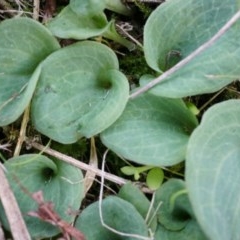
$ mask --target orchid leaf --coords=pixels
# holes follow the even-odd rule
[[[190,200],[196,217],[209,239],[217,239],[221,240],[228,239],[238,239],[240,232],[239,226],[240,222],[239,216],[240,212],[239,199],[240,195],[239,186],[240,177],[239,158],[240,153],[239,149],[240,135],[240,100],[230,100],[215,105],[207,110],[203,117],[202,121],[198,128],[194,131],[190,139],[188,147],[186,163],[186,182]]]
[[[29,212],[37,211],[38,205],[32,197],[32,194],[38,191],[42,191],[45,202],[52,202],[55,212],[59,215],[61,219],[70,223],[74,221],[75,216],[67,213],[71,207],[71,211],[77,211],[79,208],[84,194],[83,191],[83,177],[80,170],[70,165],[58,160],[52,160],[44,156],[35,154],[29,154],[27,155],[22,155],[8,160],[4,165],[7,171],[6,175],[16,198],[30,234],[35,239],[40,239],[53,236],[60,232],[60,231],[57,227],[50,224],[39,219],[28,215]],[[6,228],[9,229],[2,206],[0,207],[0,215],[1,221]]]
[[[16,18],[14,19],[6,20],[1,22],[0,27],[0,87],[0,126],[8,125],[18,119],[31,100],[41,69],[38,64],[54,51],[60,48],[58,43],[51,33],[38,22],[28,18]]]
[[[217,33],[220,28],[238,11],[239,7],[238,2],[234,0],[228,0],[223,3],[221,0],[210,1],[204,0],[197,1],[193,0],[175,0],[164,2],[155,10],[151,14],[144,27],[144,50],[146,61],[150,67],[160,74],[173,66],[180,61],[188,56]],[[171,97],[178,98],[205,93],[210,93],[218,90],[235,80],[240,74],[240,45],[239,41],[240,37],[240,22],[238,21],[219,39],[213,44],[183,67],[180,68],[151,90],[154,94],[166,97]],[[142,86],[150,81],[145,78],[141,83]]]
[[[108,226],[116,230],[125,234],[132,234],[144,237],[147,237],[148,235],[147,227],[142,217],[134,207],[133,205],[126,201],[118,197],[114,196],[110,196],[103,200],[102,205],[102,211],[104,223]],[[115,233],[111,231],[102,225],[99,214],[99,202],[95,202],[82,211],[76,222],[75,227],[82,231],[85,235],[87,240],[113,240],[111,239],[118,240],[126,239],[131,240],[135,240],[137,237],[126,236],[122,236]]]
[[[61,143],[73,143],[84,136],[89,138],[99,133],[104,130],[117,120],[123,111],[128,100],[129,92],[129,87],[127,79],[118,69],[118,61],[116,56],[112,50],[105,45],[94,42],[86,41],[71,45],[54,53],[45,60],[42,64],[42,72],[32,103],[32,121],[37,130],[43,134]]]
[[[171,166],[184,160],[189,136],[197,124],[196,118],[187,108],[182,100],[178,99],[171,99],[159,97],[149,94],[144,94],[136,98],[129,101],[123,113],[120,118],[100,135],[103,143],[110,149],[119,155],[125,158],[141,164],[159,166]]]
[[[183,180],[177,179],[172,178],[164,183],[157,191],[155,197],[155,201],[154,208],[157,209],[157,215],[159,224],[157,229],[155,238],[158,240],[165,239],[163,240],[182,239],[180,240],[190,239],[207,240],[203,232],[195,218],[192,209],[188,196],[185,184]]]

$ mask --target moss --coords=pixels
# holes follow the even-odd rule
[[[139,0],[134,0],[134,2],[133,0],[134,4],[143,15],[145,19],[148,18],[149,15],[151,14],[152,10],[150,7]]]
[[[130,84],[138,84],[139,80],[140,77],[145,74],[154,74],[154,71],[148,66],[146,62],[142,51],[140,50],[135,50],[135,51],[128,53],[127,54],[123,56],[119,56],[119,60],[120,66],[121,71],[128,77]]]

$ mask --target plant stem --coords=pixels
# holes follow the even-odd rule
[[[146,92],[158,84],[162,82],[168,78],[171,75],[183,67],[196,57],[201,53],[211,46],[228,30],[240,17],[240,9],[220,30],[209,40],[202,45],[189,55],[173,67],[161,75],[144,86],[139,88],[134,92],[130,95],[130,99],[133,99],[145,92]]]

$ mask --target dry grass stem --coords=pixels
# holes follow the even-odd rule
[[[121,232],[111,227],[104,222],[102,210],[103,191],[104,187],[104,181],[105,169],[104,171],[105,166],[106,158],[108,151],[108,150],[104,153],[103,157],[101,171],[102,171],[101,178],[101,184],[99,198],[99,213],[102,226],[106,228],[112,232],[120,236],[124,236],[138,239],[147,240],[153,240],[153,238],[142,236],[140,235],[127,233]]]
[[[0,191],[0,198],[8,220],[12,235],[14,240],[31,240],[31,238],[28,232],[27,228],[23,219],[18,205],[14,195],[11,189],[6,177],[4,173],[4,169],[5,169],[1,163],[0,166],[0,180],[1,184]]]
[[[98,168],[98,160],[96,150],[95,141],[93,136],[91,139],[90,160],[89,161],[89,166],[90,166],[96,169]],[[84,178],[84,189],[85,195],[91,187],[93,183],[96,176],[96,173],[92,171],[87,171]]]
[[[32,15],[33,19],[38,20],[39,18],[40,3],[40,1],[38,0],[34,0],[33,7],[33,17]]]
[[[26,109],[24,113],[21,125],[21,127],[18,139],[17,144],[15,148],[14,154],[14,158],[16,156],[19,156],[23,142],[24,142],[26,134],[26,130],[29,119],[30,108],[30,104]]]
[[[76,167],[86,171],[91,171],[95,173],[96,175],[101,176],[102,172],[97,168],[90,166],[76,159],[61,153],[48,147],[46,147],[38,143],[34,142],[28,144],[32,145],[31,146],[41,151],[59,159]],[[104,173],[104,177],[108,180],[117,184],[122,185],[128,182],[128,180],[124,179],[109,173]]]

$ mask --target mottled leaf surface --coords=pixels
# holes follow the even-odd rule
[[[105,223],[109,226],[121,232],[131,234],[136,234],[142,236],[148,236],[148,232],[147,227],[142,217],[134,207],[133,205],[126,201],[118,197],[114,196],[109,196],[103,200],[102,205],[103,218]],[[135,240],[136,238],[128,236],[121,236],[117,234],[112,232],[103,226],[102,226],[99,215],[99,202],[95,202],[87,207],[80,215],[77,220],[75,227],[76,227],[83,232],[88,240]]]
[[[35,154],[30,154],[26,155],[22,155],[8,160],[4,165],[7,170],[7,174],[6,175],[9,181],[21,210],[28,229],[31,235],[35,239],[40,239],[53,236],[60,232],[58,228],[37,218],[26,215],[31,211],[36,211],[38,207],[37,203],[31,198],[31,194],[41,190],[45,201],[51,201],[57,214],[64,220],[70,223],[74,220],[75,216],[74,214],[69,214],[69,209],[73,212],[79,209],[83,195],[83,177],[80,170],[70,165],[58,160],[52,160],[44,156]],[[1,205],[0,212],[1,220],[5,227],[9,228]]]
[[[188,239],[207,240],[204,234],[194,216],[192,209],[186,189],[185,182],[182,180],[172,178],[166,182],[156,191],[154,207],[157,211],[157,216],[159,224],[157,230],[155,234],[155,239],[158,240],[164,239],[165,240],[172,240],[177,239],[184,240]]]
[[[47,58],[42,64],[42,71],[32,103],[32,121],[38,131],[47,136],[61,143],[72,143],[84,136],[89,138],[99,133],[111,125],[121,114],[124,109],[128,99],[129,93],[129,87],[127,79],[118,69],[118,61],[116,56],[112,50],[106,46],[97,42],[85,41],[67,47],[56,52]]]
[[[240,178],[240,150],[239,146],[240,140],[240,100],[231,100],[217,104],[209,109],[204,115],[201,124],[193,133],[190,139],[188,147],[186,165],[186,181],[190,199],[195,215],[206,234],[211,239],[220,239],[218,240],[232,239],[236,240],[239,239],[240,233],[239,225],[240,221],[239,217],[240,213],[240,208],[239,204],[240,194],[239,186]]]
[[[187,108],[182,100],[165,98],[160,97],[149,94],[144,94],[134,99],[129,101],[121,117],[111,126],[103,132],[101,134],[101,140],[105,145],[119,155],[130,160],[146,165],[165,166],[173,165],[184,160],[189,136],[192,131],[197,126],[197,121],[195,117]]]
[[[67,39],[71,38],[76,39],[85,39],[96,36],[102,35],[108,28],[108,24],[109,24],[105,15],[103,12],[101,12],[91,17],[87,15],[79,14],[73,11],[71,7],[69,5],[63,9],[58,15],[47,24],[48,29],[56,36],[62,38]]]
[[[170,68],[190,54],[214,35],[239,9],[237,1],[233,0],[222,1],[218,0],[211,1],[203,0],[196,1],[192,0],[180,1],[182,0],[171,0],[163,3],[150,15],[144,28],[144,50],[147,63],[153,69],[159,73],[163,72]],[[152,92],[158,95],[177,98],[186,96],[212,92],[216,91],[238,78],[240,71],[239,65],[240,63],[240,30],[239,32],[240,23],[239,21],[210,47],[199,55],[186,65],[167,78],[157,86],[153,88]],[[143,85],[150,81],[145,78],[140,84]]]
[[[38,22],[28,18],[14,18],[16,19],[5,20],[0,23],[0,100],[0,126],[5,126],[15,121],[23,112],[29,103],[35,88],[40,72],[40,68],[37,69],[38,64],[51,53],[60,47],[58,43],[51,33]]]

